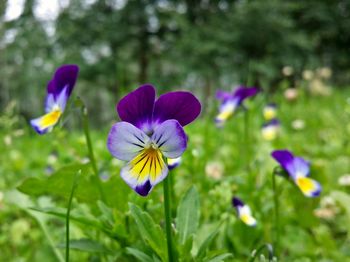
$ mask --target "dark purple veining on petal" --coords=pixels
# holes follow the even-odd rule
[[[155,97],[155,90],[153,86],[148,84],[145,84],[134,91],[130,93],[121,99],[116,108],[120,118],[122,120],[130,123],[141,129],[146,126],[150,125],[152,121],[152,116],[154,107]]]
[[[138,185],[135,189],[135,193],[136,191],[139,195],[143,196],[147,196],[151,190],[152,188],[152,187],[149,180],[148,180],[142,185]]]
[[[155,103],[153,118],[154,123],[161,123],[167,120],[172,119],[176,120],[183,126],[187,125],[193,121],[197,118],[201,111],[201,105],[197,98],[193,94],[189,92],[181,91],[176,92],[171,92],[164,94],[159,97]]]

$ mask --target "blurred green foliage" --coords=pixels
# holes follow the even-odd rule
[[[289,85],[294,85],[303,70],[326,66],[333,70],[335,83],[339,84],[349,82],[350,60],[348,56],[350,43],[350,2],[345,0],[300,1],[282,0],[263,1],[199,0],[88,0],[60,1],[58,17],[38,17],[35,11],[40,2],[33,0],[26,0],[22,14],[15,20],[3,20],[9,0],[0,3],[0,16],[2,13],[0,51],[0,108],[4,108],[7,103],[15,98],[19,100],[20,111],[27,119],[40,114],[45,87],[55,68],[64,63],[76,63],[82,68],[77,86],[77,93],[82,94],[92,108],[91,113],[95,123],[102,123],[116,116],[109,110],[123,94],[141,83],[149,82],[165,90],[179,88],[193,89],[206,103],[218,86],[229,90],[233,85],[241,83],[260,86],[267,90],[277,88],[277,83],[282,80],[281,70],[285,66],[291,66],[296,74],[290,78]]]

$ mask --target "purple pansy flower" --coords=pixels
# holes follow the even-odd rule
[[[256,95],[258,91],[258,89],[254,87],[248,88],[241,86],[240,86],[231,93],[232,92],[227,92],[219,90],[216,95],[219,100],[221,101],[221,105],[219,110],[219,114],[217,115],[215,120],[218,125],[222,125],[229,117],[233,115],[236,110],[243,102],[246,98]]]
[[[243,202],[242,200],[237,197],[233,197],[232,202],[232,204],[236,209],[239,217],[246,225],[251,226],[255,226],[257,222],[256,223],[256,219],[252,216],[250,207]]]
[[[316,181],[308,177],[310,172],[310,166],[309,162],[300,157],[294,156],[290,151],[286,150],[277,150],[272,152],[272,156],[281,166],[288,174],[296,185],[302,192],[305,196],[310,197],[315,197],[319,195],[322,189],[320,184]]]
[[[276,119],[272,119],[272,120],[262,126],[261,133],[262,131],[262,136],[265,140],[270,141],[276,139],[280,131],[280,121]]]
[[[75,84],[78,74],[80,68],[76,65],[63,65],[57,69],[52,80],[49,81],[47,88],[47,95],[45,101],[45,110],[46,114],[44,116],[31,120],[30,123],[35,130],[39,134],[44,134],[52,130],[53,126],[57,123],[63,113],[65,109],[66,104],[70,96]]]
[[[156,100],[155,90],[153,86],[147,84],[140,87],[120,100],[117,106],[118,113],[122,121],[113,125],[108,136],[107,146],[111,154],[115,157],[121,160],[128,161],[128,163],[121,171],[121,176],[129,186],[142,196],[147,196],[154,186],[166,178],[168,172],[168,168],[164,158],[176,158],[180,157],[187,147],[187,137],[182,127],[195,120],[200,113],[201,109],[200,103],[196,97],[189,92],[180,91],[176,92],[170,92],[162,95]]]

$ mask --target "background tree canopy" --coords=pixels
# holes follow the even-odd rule
[[[7,19],[7,14],[11,0],[0,2],[1,23],[0,30],[2,36],[0,40],[0,107],[3,108],[10,101],[14,99],[18,100],[21,112],[27,119],[36,115],[41,109],[45,86],[56,67],[62,64],[75,63],[81,67],[77,93],[84,94],[84,99],[89,101],[95,124],[114,118],[112,107],[125,92],[135,88],[141,83],[151,82],[163,91],[178,88],[190,89],[209,102],[216,88],[230,89],[235,85],[240,83],[259,86],[267,90],[275,89],[282,78],[281,69],[285,66],[292,66],[295,72],[301,73],[305,69],[312,69],[322,66],[332,67],[335,85],[342,85],[350,80],[350,2],[345,0],[300,1],[284,0],[260,1],[196,0],[81,0],[59,1],[57,16],[39,16],[37,9],[42,1],[24,0],[22,13],[14,19]]]

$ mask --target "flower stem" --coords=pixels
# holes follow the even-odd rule
[[[88,149],[89,158],[95,175],[96,184],[97,184],[101,199],[103,202],[107,202],[102,188],[102,184],[99,175],[98,170],[95,159],[92,145],[90,135],[89,121],[88,117],[88,113],[87,109],[83,103],[82,106],[82,119],[84,132]]]
[[[69,260],[69,249],[70,249],[69,245],[70,241],[69,243],[70,236],[69,238],[70,232],[70,212],[73,198],[75,190],[77,185],[78,178],[79,174],[80,176],[81,170],[79,170],[78,173],[76,173],[73,179],[73,183],[69,199],[68,204],[66,216],[66,262],[70,261]]]
[[[247,171],[250,175],[251,184],[252,182],[252,175],[250,171],[249,159],[250,149],[250,145],[249,126],[249,113],[246,109],[244,112],[243,133],[244,140],[243,138],[244,143],[243,145],[244,157],[244,161],[245,167]]]
[[[170,200],[170,192],[169,173],[168,175],[163,182],[164,205],[165,223],[167,240],[168,258],[168,262],[172,262],[174,261],[172,243],[171,224],[171,219]]]
[[[275,235],[274,248],[276,253],[277,253],[279,241],[279,205],[277,191],[276,178],[276,174],[273,173],[272,176],[272,187],[273,191],[274,205],[275,227]]]

